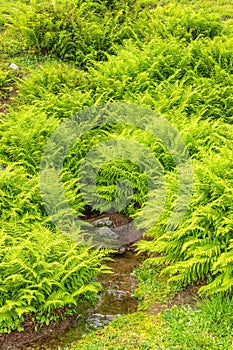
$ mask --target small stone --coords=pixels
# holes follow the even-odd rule
[[[117,315],[106,315],[105,317],[108,322],[109,320],[109,322],[113,320],[116,316]]]
[[[126,246],[125,248],[124,246],[119,248],[118,249],[116,254],[124,254],[126,250]]]
[[[99,313],[94,313],[96,314],[92,314],[91,317],[104,319],[106,317],[104,315]]]
[[[119,235],[107,227],[106,226],[98,228],[98,230],[96,231],[99,236],[102,237],[108,238],[114,240],[115,240],[119,239]]]
[[[9,67],[16,70],[19,70],[19,68],[15,63],[11,63]]]
[[[93,225],[99,227],[106,226],[110,227],[112,224],[112,222],[109,217],[106,217],[99,219],[92,222]]]

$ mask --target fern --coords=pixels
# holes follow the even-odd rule
[[[232,189],[232,163],[233,67],[232,38],[226,34],[232,30],[217,15],[193,11],[191,4],[187,11],[179,4],[165,4],[156,8],[146,6],[143,10],[138,2],[54,1],[50,3],[43,0],[13,4],[7,22],[6,40],[10,51],[14,48],[14,59],[18,59],[19,50],[28,52],[28,59],[31,52],[44,56],[37,59],[48,60],[17,81],[15,75],[2,68],[0,93],[4,99],[8,91],[8,86],[13,83],[19,92],[6,116],[1,116],[0,176],[1,214],[0,247],[0,308],[1,332],[8,332],[19,327],[26,315],[35,313],[38,322],[50,322],[50,315],[59,307],[76,308],[87,297],[94,298],[101,286],[94,281],[97,274],[110,271],[104,264],[106,252],[92,249],[70,240],[58,231],[47,215],[44,206],[52,208],[52,218],[61,220],[66,231],[70,230],[70,217],[83,215],[91,197],[93,207],[102,212],[114,208],[131,216],[140,227],[148,229],[147,233],[153,240],[138,242],[138,250],[161,254],[157,261],[166,266],[163,271],[173,279],[189,283],[208,276],[209,285],[202,287],[203,293],[232,293],[232,230],[233,226]],[[148,107],[162,114],[179,131],[191,155],[194,174],[194,189],[191,203],[181,223],[178,211],[170,218],[178,199],[179,171],[173,158],[180,152],[166,127],[163,135],[153,136],[149,130],[157,130],[155,120],[140,120],[139,124],[134,117],[126,123],[124,118],[117,125],[109,124],[97,127],[91,116],[84,121],[78,114],[76,121],[96,127],[81,136],[70,149],[62,165],[62,188],[55,194],[52,176],[47,190],[51,196],[47,202],[42,201],[39,186],[39,175],[42,152],[53,131],[67,118],[90,106],[107,103],[111,101],[125,101]],[[98,156],[93,164],[98,171],[87,173],[84,160],[93,149]],[[119,141],[132,140],[132,145],[140,144],[142,148],[132,146],[133,158],[119,146]],[[97,148],[100,143],[108,143],[111,139],[113,148],[110,159],[105,149]],[[56,167],[62,162],[60,150],[65,144],[62,137],[57,152]],[[147,178],[156,180],[157,185],[149,194]],[[187,194],[184,190],[179,199],[179,209],[183,208]],[[143,157],[142,149],[151,154],[149,158]],[[162,142],[168,138],[170,150]],[[79,242],[80,234],[75,230],[74,235]],[[14,43],[8,41],[11,35],[16,38]],[[45,166],[52,159],[44,157]],[[148,130],[143,130],[141,126],[149,124]],[[151,161],[152,157],[158,159],[157,163]],[[55,58],[64,60],[58,63]]]
[[[22,317],[29,313],[34,313],[44,315],[59,307],[71,305],[77,306],[79,302],[79,296],[83,296],[87,293],[94,296],[100,289],[100,285],[93,281],[97,274],[101,272],[110,271],[101,263],[105,257],[106,253],[99,250],[91,252],[90,248],[84,247],[70,241],[63,235],[59,233],[54,234],[44,227],[40,226],[32,231],[28,231],[26,240],[23,235],[19,236],[16,227],[13,232],[10,224],[7,235],[14,235],[13,244],[7,246],[5,254],[1,256],[0,265],[1,276],[0,305],[0,317],[4,322],[3,329],[11,330],[16,325],[12,320],[17,320],[17,326],[22,321]],[[7,238],[5,235],[5,242]]]

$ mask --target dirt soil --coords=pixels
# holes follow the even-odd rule
[[[198,291],[200,287],[206,284],[206,281],[200,281],[196,284],[187,286],[183,291],[178,292],[166,303],[158,303],[160,302],[153,303],[153,305],[149,308],[148,312],[156,314],[160,312],[164,309],[166,308],[170,308],[175,305],[188,305],[193,308],[196,308],[197,301],[201,299],[199,295],[198,296]]]
[[[61,334],[62,333],[69,328],[74,324],[76,320],[76,316],[69,316],[64,320],[60,320],[57,323],[53,322],[48,326],[44,325],[37,331],[34,330],[35,326],[35,321],[32,321],[32,316],[28,315],[22,325],[24,327],[24,331],[20,332],[16,330],[12,331],[10,334],[0,334],[0,350],[23,350],[25,344],[36,341],[52,336],[57,333]],[[57,313],[61,313],[63,311],[58,309]]]
[[[1,96],[1,90],[0,93],[0,113],[7,114],[9,110],[9,106],[13,103],[12,98],[13,97],[16,95],[16,91],[14,87],[12,87],[14,86],[10,87],[9,91],[6,92],[6,96],[4,97]]]

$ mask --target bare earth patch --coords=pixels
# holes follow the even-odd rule
[[[193,308],[196,308],[196,305],[197,301],[201,299],[199,295],[198,296],[198,291],[201,286],[205,284],[205,281],[200,281],[199,283],[195,285],[191,285],[187,286],[184,290],[176,293],[168,302],[164,303],[157,302],[153,303],[151,307],[147,311],[154,314],[156,314],[167,308],[170,308],[175,305],[188,305]]]

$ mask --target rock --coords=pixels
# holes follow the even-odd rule
[[[88,234],[90,239],[92,237],[93,246],[99,246],[116,250],[116,254],[123,254],[129,247],[133,243],[141,239],[144,232],[144,230],[136,228],[133,221],[129,218],[123,214],[119,213],[107,213],[94,218],[91,218],[86,221],[90,225],[86,227],[82,226],[82,230],[83,229],[87,230],[86,240],[88,240]]]
[[[106,226],[98,227],[95,232],[99,239],[102,237],[107,238],[111,240],[116,243],[116,246],[125,246],[127,245],[135,242],[141,238],[143,233],[143,230],[141,230],[137,229],[133,223],[134,222],[131,222],[127,224],[119,227],[112,227],[110,228]]]
[[[105,319],[105,315],[98,313],[94,313],[96,314],[92,314],[90,318],[94,318],[92,317],[100,319]]]
[[[95,329],[96,330],[102,328],[104,328],[108,322],[105,316],[106,315],[100,314],[93,314],[89,316],[87,320],[88,321],[88,325],[87,328],[91,330]]]
[[[19,70],[19,68],[15,63],[11,63],[9,67],[16,70]]]
[[[141,229],[137,229],[133,222],[133,221],[122,226],[116,227],[113,229],[112,229],[115,233],[119,235],[121,244],[123,246],[127,246],[125,245],[131,244],[141,239],[144,232],[145,231]]]
[[[119,255],[124,254],[127,248],[125,246],[121,246],[123,247],[118,248],[115,254]]]
[[[105,315],[106,320],[110,322],[115,318],[121,316],[120,314],[115,314],[117,315]]]
[[[109,217],[105,217],[101,218],[92,222],[93,225],[99,227],[105,226],[110,227],[113,223],[110,219]]]
[[[104,226],[102,227],[101,227],[96,230],[96,234],[100,237],[108,238],[114,240],[118,240],[120,238],[119,234],[116,233],[111,229],[108,227]]]

